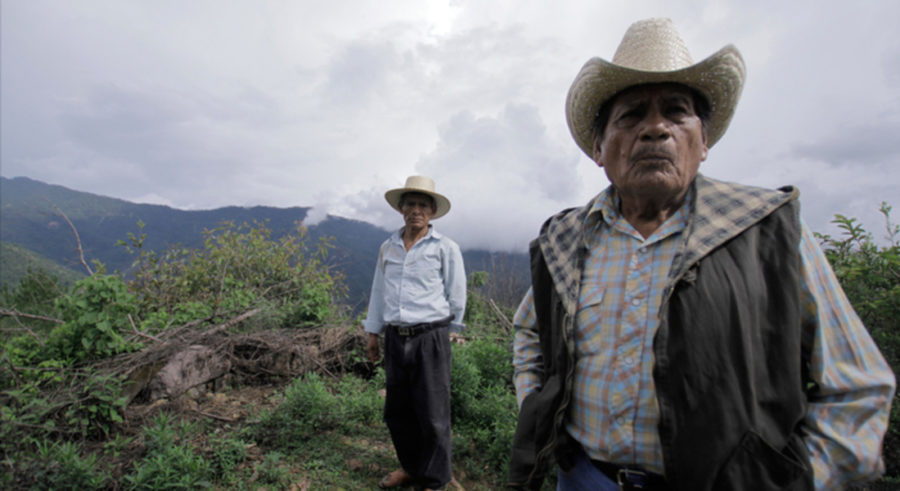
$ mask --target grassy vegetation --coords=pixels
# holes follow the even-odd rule
[[[356,363],[357,370],[337,373],[325,366],[290,381],[268,377],[273,393],[263,400],[237,399],[253,380],[231,379],[231,385],[223,388],[222,399],[253,407],[236,418],[211,417],[187,397],[137,409],[127,404],[125,381],[106,365],[113,357],[139,353],[170,329],[204,329],[249,309],[263,311],[259,316],[231,327],[232,334],[248,334],[267,329],[308,329],[326,325],[341,327],[360,323],[342,307],[343,290],[340,279],[326,266],[327,240],[311,248],[303,232],[273,240],[264,225],[238,226],[229,223],[207,233],[203,249],[173,249],[161,255],[143,249],[142,231],[121,243],[135,254],[135,273],[128,282],[102,270],[66,289],[40,270],[32,271],[16,288],[4,290],[0,305],[43,315],[46,319],[2,318],[3,350],[0,362],[0,454],[5,472],[0,475],[0,487],[7,489],[289,489],[372,488],[382,476],[398,466],[382,419],[384,376],[381,369],[366,362]],[[455,468],[456,478],[469,489],[494,489],[503,485],[509,438],[515,425],[515,401],[510,380],[508,311],[503,315],[479,292],[487,277],[478,273],[470,284],[469,337],[455,347],[452,367]],[[355,355],[362,359],[363,345]]]
[[[134,252],[136,273],[130,281],[100,272],[69,287],[41,270],[32,270],[16,287],[1,291],[0,306],[39,315],[43,318],[1,318],[0,343],[0,489],[372,489],[383,475],[397,467],[388,432],[382,420],[384,372],[363,359],[363,345],[350,349],[360,361],[344,372],[322,366],[292,380],[266,378],[267,387],[254,386],[260,381],[233,378],[215,394],[199,399],[182,398],[139,406],[127,403],[127,382],[106,364],[113,357],[140,353],[155,337],[174,329],[204,329],[231,317],[234,313],[258,308],[263,314],[228,328],[231,334],[248,334],[274,328],[299,330],[328,326],[344,328],[360,324],[342,305],[342,281],[326,267],[327,241],[311,248],[302,232],[273,241],[264,226],[224,226],[208,233],[203,249],[175,250],[159,255],[142,251],[143,235],[133,236],[124,244]],[[511,306],[497,304],[484,293],[486,274],[474,271],[470,278],[466,337],[455,344],[451,368],[454,476],[466,489],[497,489],[503,487],[511,437],[515,427],[516,407],[511,378]],[[889,246],[879,246],[851,219],[837,217],[846,234],[842,238],[820,237],[844,288],[896,372],[900,367],[900,337],[894,319],[900,318],[900,255],[896,229],[888,220]],[[900,405],[896,400],[884,453],[889,473],[882,485],[900,484]],[[206,405],[216,402],[219,412],[212,413]]]

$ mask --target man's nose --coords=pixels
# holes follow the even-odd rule
[[[668,120],[657,110],[652,110],[647,112],[640,125],[640,139],[645,140],[653,141],[667,139],[671,135]]]

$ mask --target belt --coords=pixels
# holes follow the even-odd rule
[[[435,321],[405,326],[389,324],[387,327],[393,329],[398,335],[406,337],[412,337],[431,330],[435,328],[444,327],[448,326],[455,317],[456,316],[452,315],[449,317]]]
[[[662,475],[649,472],[639,467],[614,464],[596,460],[591,460],[594,466],[604,474],[618,484],[620,490],[641,490],[650,491],[667,489],[665,478]]]

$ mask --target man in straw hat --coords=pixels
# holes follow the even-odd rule
[[[450,208],[450,200],[435,191],[434,180],[423,176],[410,176],[403,187],[387,191],[385,198],[390,205],[402,214],[405,225],[382,244],[378,256],[364,328],[368,335],[368,355],[373,364],[379,360],[379,334],[385,332],[384,363],[387,387],[384,414],[401,467],[385,476],[378,485],[383,489],[411,485],[426,489],[439,489],[451,481],[450,389],[451,350],[448,331],[461,331],[466,301],[466,278],[460,249],[454,241],[434,230],[430,221],[446,214]]]
[[[537,489],[552,461],[558,462],[558,489],[798,490],[839,488],[845,482],[876,477],[883,469],[880,450],[896,380],[844,295],[812,233],[800,220],[796,189],[769,190],[716,181],[697,173],[711,146],[722,137],[732,116],[744,82],[744,63],[736,47],[727,46],[696,65],[669,19],[638,21],[628,29],[611,63],[594,57],[585,64],[570,87],[566,108],[567,122],[578,146],[604,170],[611,184],[583,207],[562,211],[546,221],[532,247],[532,285],[515,316],[514,377],[520,409],[510,462],[510,485]]]

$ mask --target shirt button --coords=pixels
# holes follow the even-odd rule
[[[639,306],[641,302],[642,301],[638,298],[634,298],[631,302],[633,306]]]

